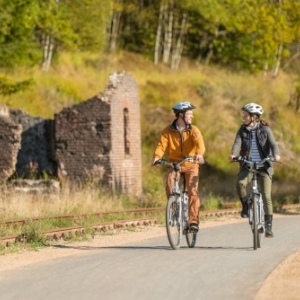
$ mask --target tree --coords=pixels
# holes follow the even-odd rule
[[[1,13],[0,18],[0,67],[12,67],[18,64],[29,64],[31,65],[37,63],[41,56],[39,50],[39,46],[33,34],[39,12],[38,6],[35,0],[17,0],[13,1],[7,0],[0,0]]]

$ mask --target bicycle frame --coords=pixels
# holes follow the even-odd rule
[[[155,164],[162,164],[166,165],[170,167],[174,170],[174,181],[171,194],[169,198],[167,203],[166,214],[166,224],[168,239],[171,246],[175,250],[179,249],[181,245],[182,235],[186,235],[188,247],[192,248],[195,246],[197,233],[189,233],[186,229],[188,225],[188,207],[189,203],[186,188],[186,184],[184,174],[180,173],[181,172],[180,165],[186,161],[194,163],[194,158],[187,156],[182,160],[176,163],[172,162],[168,162],[163,159],[158,160]],[[180,178],[183,178],[182,191],[180,188]]]
[[[260,248],[261,244],[260,234],[264,232],[265,231],[264,214],[264,210],[263,206],[262,195],[259,190],[258,188],[257,177],[257,163],[252,164],[254,168],[249,170],[253,173],[251,189],[250,190],[247,201],[248,201],[248,211],[249,223],[251,227],[253,234],[253,247],[255,251],[258,248]]]
[[[238,162],[246,163],[249,171],[253,174],[251,188],[247,198],[248,208],[248,212],[249,224],[251,227],[253,235],[253,246],[254,250],[261,247],[261,234],[265,232],[264,213],[263,203],[262,199],[262,195],[259,190],[258,185],[257,178],[258,170],[258,166],[268,161],[275,161],[270,157],[265,158],[259,162],[254,162],[246,159],[239,156],[234,158],[233,157],[233,161]]]

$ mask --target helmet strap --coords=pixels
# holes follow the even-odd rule
[[[187,124],[185,120],[185,112],[180,113],[179,115],[184,122],[186,127]],[[181,114],[182,114],[182,115],[181,116]]]

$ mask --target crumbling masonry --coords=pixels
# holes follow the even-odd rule
[[[104,92],[75,106],[64,109],[55,115],[53,120],[48,120],[32,117],[19,110],[10,110],[3,108],[0,112],[0,144],[1,148],[0,163],[0,180],[6,180],[11,176],[27,178],[34,176],[41,177],[45,174],[57,176],[61,180],[66,180],[83,183],[88,180],[92,180],[106,187],[110,190],[133,195],[140,195],[142,191],[141,164],[140,101],[136,81],[131,75],[124,73],[114,73],[110,77]]]

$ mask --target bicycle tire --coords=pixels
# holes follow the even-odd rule
[[[181,206],[180,197],[177,201],[177,197],[173,196],[170,196],[167,203],[166,214],[166,227],[168,240],[170,245],[174,250],[178,250],[180,248],[182,236],[183,228],[181,209]]]
[[[253,218],[252,222],[253,240],[253,249],[256,250],[257,250],[258,246],[258,243],[260,247],[260,243],[258,229],[258,204],[257,206],[258,201],[258,197],[255,195],[254,194],[253,201]]]
[[[261,234],[262,233],[258,232],[257,237],[257,248],[261,248]]]
[[[189,248],[194,248],[196,244],[197,238],[197,233],[188,233],[187,231],[186,236],[186,241]]]

